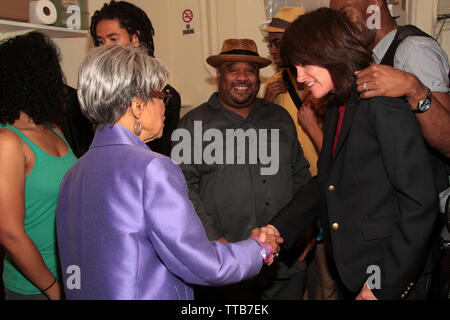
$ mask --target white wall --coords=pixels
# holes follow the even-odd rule
[[[450,57],[450,18],[448,18],[445,23],[443,27],[442,26],[443,23],[444,23],[443,19],[436,24],[435,29],[435,34],[436,38],[438,34],[442,27],[442,29],[441,34],[438,39],[437,39],[442,47]],[[450,0],[439,0],[438,5],[438,12],[450,14]]]
[[[67,80],[67,82],[71,87],[77,88],[77,78],[78,68],[87,52],[93,47],[92,40],[89,34],[83,37],[59,38],[53,38],[54,42],[57,44],[61,51],[62,57],[62,63],[61,61],[62,68]],[[88,0],[88,8],[90,16],[98,9],[102,7],[104,0]]]
[[[264,0],[259,0],[168,0],[164,1],[140,1],[140,5],[147,13],[151,19],[155,29],[155,55],[167,63],[171,72],[170,83],[180,92],[183,106],[197,106],[206,101],[216,89],[216,71],[205,62],[207,57],[220,52],[223,41],[228,38],[250,38],[256,41],[261,56],[269,56],[263,36],[258,27],[259,23],[265,19]],[[186,23],[183,23],[182,16],[183,11],[188,8],[193,11],[194,17],[190,25],[194,30],[194,34],[183,35],[182,31],[186,28]],[[261,71],[261,76],[264,80],[274,72],[271,66]]]
[[[443,21],[438,21],[437,19],[439,11],[450,13],[450,0],[408,0],[408,23],[412,24],[420,28],[420,29],[436,38],[445,52],[450,56],[450,17],[446,22],[444,26],[442,27]],[[438,36],[441,26],[442,30],[440,36]]]

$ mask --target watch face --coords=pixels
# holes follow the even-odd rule
[[[419,104],[418,109],[423,112],[429,109],[430,108],[431,100],[429,99],[426,99],[422,100]]]

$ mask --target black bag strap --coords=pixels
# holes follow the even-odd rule
[[[299,110],[303,104],[302,100],[301,100],[296,91],[291,81],[289,76],[288,69],[284,69],[282,73],[283,79],[286,84],[288,87],[288,91],[290,96],[297,108]]]
[[[428,37],[432,38],[432,37],[418,28],[414,26],[410,25],[406,25],[404,26],[400,26],[397,28],[397,32],[390,46],[384,56],[380,64],[386,65],[393,66],[394,62],[394,57],[397,49],[400,44],[406,37],[411,36],[421,36]]]

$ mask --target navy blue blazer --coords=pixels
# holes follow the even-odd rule
[[[327,111],[324,126],[324,143],[318,162],[318,176],[307,184],[301,187],[290,204],[281,211],[271,222],[285,239],[287,247],[294,245],[298,237],[318,214],[321,218],[326,240],[341,280],[350,291],[358,292],[369,277],[368,266],[378,266],[381,273],[381,288],[372,291],[380,299],[399,299],[405,297],[423,270],[434,239],[438,208],[438,198],[434,182],[432,164],[421,134],[419,126],[405,100],[382,97],[361,100],[355,89],[347,103],[341,131],[334,156],[332,152],[338,117],[338,108],[334,107]]]

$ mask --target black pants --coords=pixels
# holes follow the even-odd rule
[[[50,300],[43,294],[37,294],[25,295],[14,292],[7,289],[5,289],[5,300]]]
[[[272,265],[271,267],[263,267],[261,273],[254,278],[232,285],[217,287],[210,287],[194,286],[195,300],[202,301],[240,300],[302,300],[305,292],[306,284],[307,271],[303,270],[296,272],[285,278],[276,278],[274,275],[275,269]]]

